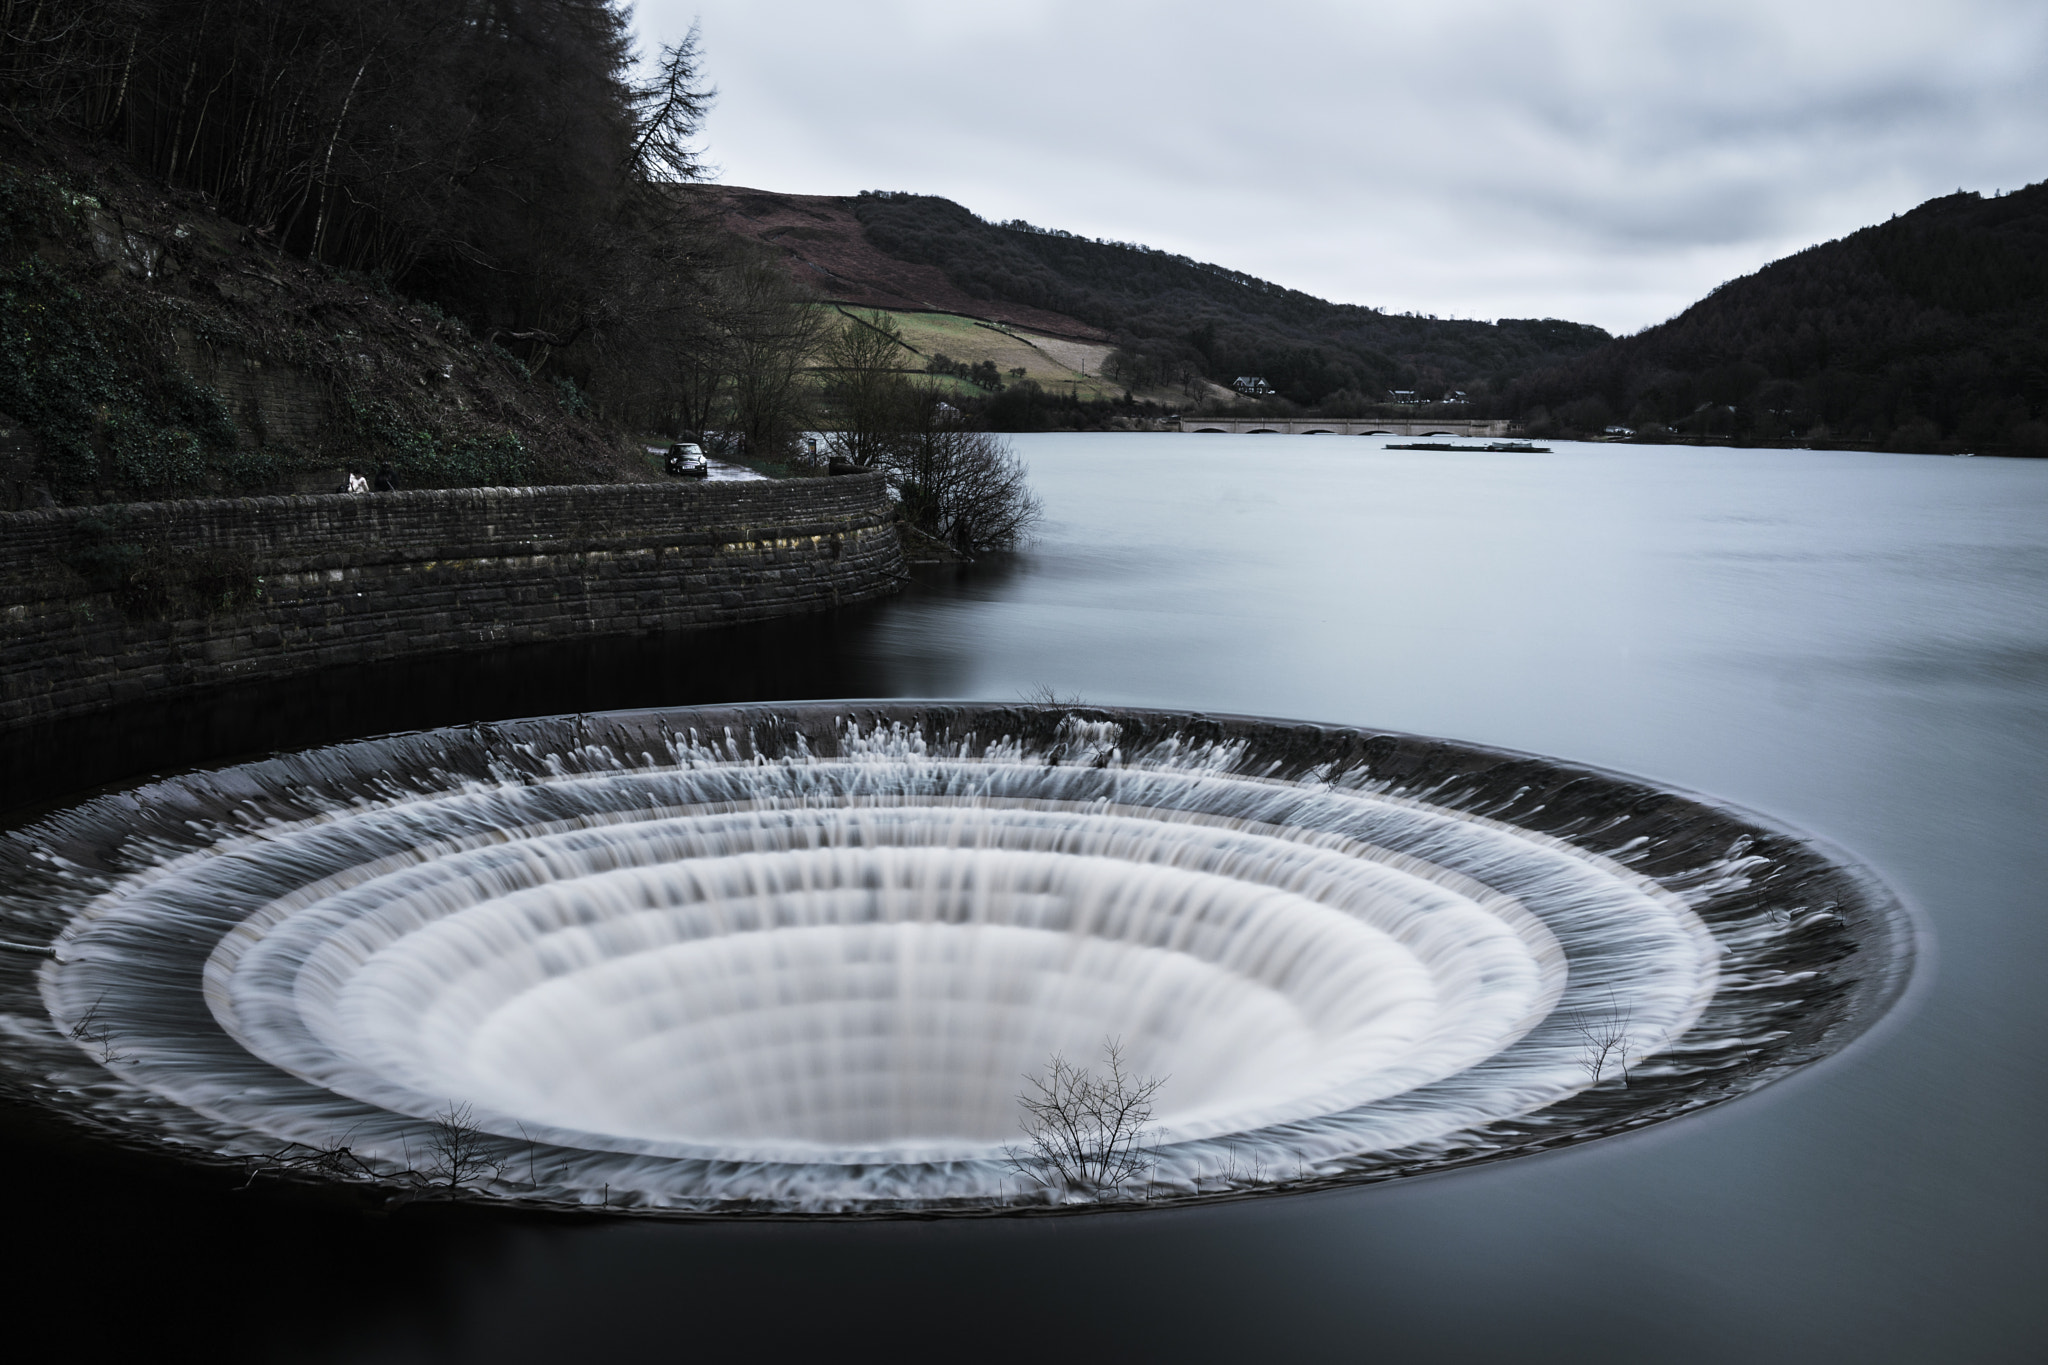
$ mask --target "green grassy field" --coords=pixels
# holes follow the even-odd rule
[[[1051,392],[1073,392],[1084,400],[1121,397],[1122,387],[1103,381],[1075,365],[1096,366],[1109,347],[1034,337],[1023,331],[998,328],[955,314],[889,311],[904,340],[914,353],[904,357],[906,369],[922,370],[926,360],[938,353],[969,364],[992,360],[1006,384],[1018,378],[1029,378]],[[977,391],[963,380],[953,382],[968,392]],[[868,310],[847,309],[863,317]],[[1020,367],[1024,372],[1021,377],[1012,373]]]

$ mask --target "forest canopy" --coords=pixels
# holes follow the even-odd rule
[[[705,98],[689,81],[689,50],[653,84],[634,84],[627,9],[613,0],[75,0],[67,5],[8,4],[0,71],[9,109],[26,122],[66,124],[120,146],[134,166],[166,183],[205,192],[227,213],[286,250],[344,268],[374,273],[508,330],[566,333],[586,324],[607,290],[607,231],[650,205],[640,191],[650,181],[694,177],[697,167],[686,145]]]
[[[587,388],[600,376],[646,398],[646,375],[631,375],[629,332],[658,329],[694,307],[708,240],[667,187],[701,174],[691,140],[711,97],[698,79],[695,34],[659,54],[652,78],[637,78],[628,7],[620,0],[75,0],[65,5],[9,3],[0,19],[0,92],[17,126],[30,133],[62,129],[119,149],[137,170],[167,185],[198,192],[269,245],[341,270],[363,272],[460,317],[478,334]]]
[[[773,460],[814,417],[800,373],[817,326],[815,296],[767,264],[772,253],[717,228],[679,187],[702,177],[694,138],[713,93],[701,79],[696,33],[641,60],[624,0],[76,0],[0,7],[0,407],[33,441],[34,482],[65,497],[152,496],[269,487],[340,458],[393,459],[416,482],[548,476],[545,458],[456,459],[457,450],[610,442],[613,456],[578,455],[554,475],[606,478],[636,462],[623,430],[724,431]],[[332,438],[279,440],[255,408],[325,403]],[[57,316],[77,335],[53,351]],[[24,461],[0,451],[19,483]]]
[[[1935,199],[1887,222],[1795,254],[1719,288],[1675,319],[1514,383],[1504,405],[1538,433],[1588,434],[1620,423],[1654,439],[1668,433],[1759,442],[1795,439],[1924,451],[1959,447],[2020,454],[2048,454],[2048,182],[1989,198],[1965,192]]]

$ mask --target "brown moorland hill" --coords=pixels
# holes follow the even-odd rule
[[[1016,221],[994,224],[938,196],[876,191],[849,198],[790,195],[706,185],[689,191],[709,216],[736,234],[782,252],[793,274],[835,301],[919,312],[950,312],[1024,330],[1116,347],[1115,378],[1126,387],[1195,396],[1226,384],[1334,415],[1364,411],[1403,392],[1483,404],[1516,376],[1581,355],[1612,339],[1598,328],[1551,319],[1446,320],[1328,301],[1239,272],[1131,243],[1092,239]]]
[[[1063,314],[1023,304],[974,296],[953,282],[940,266],[902,260],[883,251],[870,242],[853,210],[854,200],[830,196],[787,194],[733,186],[708,184],[683,186],[681,190],[711,209],[715,221],[734,234],[764,244],[784,254],[793,276],[832,302],[877,309],[954,313],[1080,341],[1106,341],[1109,333]]]

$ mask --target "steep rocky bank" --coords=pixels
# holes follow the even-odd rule
[[[573,386],[535,381],[517,359],[435,308],[391,293],[379,280],[307,263],[268,244],[264,233],[220,215],[206,196],[153,184],[102,152],[49,136],[33,137],[0,118],[0,507],[189,496],[333,490],[351,466],[369,472],[388,462],[401,486],[608,482],[645,473],[642,453],[587,414]]]

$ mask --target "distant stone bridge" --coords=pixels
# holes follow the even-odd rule
[[[1189,432],[1424,436],[1503,437],[1509,435],[1509,423],[1506,419],[1414,418],[1325,419],[1321,418],[1277,419],[1179,418],[1179,430]]]

